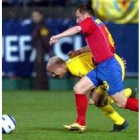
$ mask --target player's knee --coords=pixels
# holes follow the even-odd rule
[[[125,108],[125,104],[127,103],[124,102],[117,102],[116,105],[120,108]]]
[[[124,95],[123,91],[122,91],[118,93],[117,93],[114,95],[112,97],[116,104],[119,108],[125,108],[125,104],[126,106],[127,99]]]
[[[73,91],[74,89],[74,93],[82,94],[83,92],[81,86],[80,86],[77,84],[75,85]]]

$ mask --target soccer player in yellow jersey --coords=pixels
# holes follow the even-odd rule
[[[53,77],[56,77],[63,78],[66,74],[68,70],[72,75],[80,77],[86,76],[85,75],[97,66],[92,62],[92,57],[91,53],[84,53],[72,58],[65,62],[59,57],[55,56],[50,59],[47,65],[47,70],[51,73]],[[110,104],[111,103],[114,101],[108,96],[107,95],[106,91],[102,90],[99,86],[93,93],[92,98],[93,101],[95,106],[99,107],[105,115],[111,119],[114,123],[113,129],[112,131],[114,132],[123,130],[127,128],[128,126],[128,124],[126,120],[118,114],[115,110]],[[78,123],[74,123],[70,125],[64,125],[64,128],[68,130],[78,130],[79,132],[83,132],[86,130],[86,126],[84,127],[78,124]],[[124,65],[122,60],[119,56],[115,54],[115,57],[121,66],[122,70],[122,80],[124,79],[124,75],[125,71]],[[130,88],[126,88],[124,94],[125,92],[125,96],[129,97],[132,93],[132,91]],[[99,100],[103,102],[101,104],[99,101]],[[102,97],[102,101],[101,99]],[[107,98],[107,102],[106,100]]]

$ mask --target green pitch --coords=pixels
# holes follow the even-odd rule
[[[63,129],[62,125],[68,123],[74,122],[76,116],[75,105],[75,101],[73,92],[69,91],[13,91],[3,91],[3,107],[2,114],[8,114],[12,115],[15,119],[17,123],[16,130],[11,134],[3,134],[3,140],[138,140],[138,114],[133,112],[116,108],[119,113],[126,118],[130,125],[128,129],[122,132],[116,133],[109,133],[108,131],[112,129],[113,123],[107,117],[103,115],[99,109],[93,106],[88,106],[87,119],[87,132],[80,134],[77,132],[70,132]]]

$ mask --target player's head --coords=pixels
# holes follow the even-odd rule
[[[66,61],[63,61],[60,57],[54,56],[51,58],[50,58],[47,64],[47,69],[51,74],[53,77],[63,78],[66,74],[67,72],[67,68],[65,62]]]
[[[43,15],[42,11],[38,10],[34,10],[31,15],[32,19],[35,23],[40,23],[43,19]]]
[[[92,8],[89,4],[84,4],[77,6],[75,10],[76,22],[79,23],[89,17],[94,16],[94,12]]]

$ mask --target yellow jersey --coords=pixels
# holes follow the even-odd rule
[[[84,53],[77,56],[71,59],[68,59],[66,62],[67,67],[69,72],[73,75],[75,76],[82,77],[84,76],[96,67],[92,60],[92,56],[90,52],[88,53]],[[121,66],[122,70],[122,79],[124,79],[125,69],[122,59],[116,54],[114,56]]]

